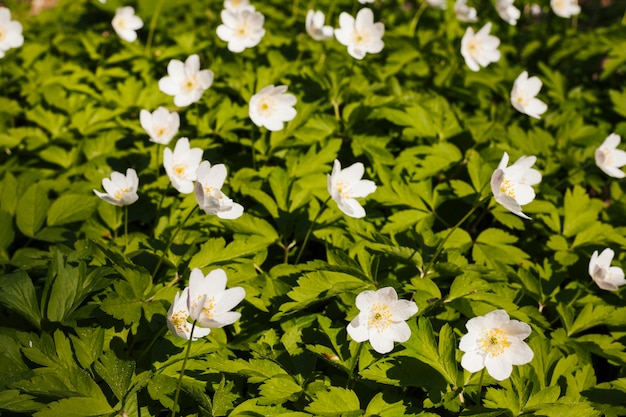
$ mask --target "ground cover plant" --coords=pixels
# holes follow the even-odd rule
[[[0,1],[0,367],[0,411],[3,415],[68,416],[200,415],[205,416],[626,416],[626,311],[621,266],[626,258],[626,195],[623,181],[626,156],[621,139],[626,133],[626,9],[622,1],[577,0],[321,0],[317,1],[65,0],[35,15],[29,1]]]

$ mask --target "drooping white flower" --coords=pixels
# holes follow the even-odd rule
[[[225,0],[224,3],[224,9],[229,10],[233,12],[238,12],[242,10],[247,10],[254,11],[255,7],[254,6],[250,4],[249,0]]]
[[[492,25],[489,21],[476,34],[471,27],[467,28],[462,40],[461,53],[464,58],[467,65],[473,71],[479,71],[480,67],[487,67],[490,63],[499,61],[501,54],[498,48],[500,44],[500,40],[495,36],[489,35]]]
[[[479,371],[486,367],[490,376],[497,380],[502,381],[510,376],[513,365],[521,365],[529,363],[534,358],[534,353],[524,341],[531,333],[531,329],[528,324],[515,320],[511,320],[505,310],[495,310],[483,316],[471,318],[466,324],[468,333],[461,338],[459,348],[464,354],[461,360],[462,367],[472,373]]]
[[[626,152],[617,148],[621,141],[621,137],[613,132],[604,141],[600,147],[595,150],[595,161],[597,166],[608,175],[615,178],[624,178],[626,175],[620,168],[626,164]]]
[[[190,148],[189,138],[183,137],[177,141],[173,152],[168,148],[164,148],[163,164],[166,172],[173,186],[182,194],[188,194],[194,191],[194,183],[203,154],[202,148]]]
[[[495,6],[497,12],[502,19],[511,25],[515,26],[517,22],[521,15],[520,10],[516,8],[513,4],[515,0],[497,0]]]
[[[553,11],[557,16],[564,18],[569,18],[580,13],[581,9],[578,4],[578,0],[551,0],[550,4]]]
[[[23,46],[24,39],[22,33],[22,26],[20,22],[11,20],[11,13],[9,9],[5,7],[0,7],[0,58],[4,57],[6,51],[12,48],[17,48]]]
[[[339,161],[335,160],[331,174],[328,176],[327,185],[329,194],[337,204],[340,210],[350,217],[359,218],[365,217],[366,213],[364,209],[356,199],[364,197],[375,191],[377,187],[373,181],[361,179],[364,173],[364,165],[358,162],[346,168],[342,169]]]
[[[205,90],[209,88],[213,83],[214,75],[210,69],[200,70],[200,62],[198,54],[193,54],[187,58],[185,62],[173,59],[169,63],[167,69],[169,75],[160,79],[158,84],[161,92],[174,97],[174,104],[179,107],[183,107],[198,101],[201,97]]]
[[[137,38],[137,30],[143,27],[143,22],[141,18],[135,15],[134,7],[128,6],[120,8],[116,8],[116,13],[112,21],[112,26],[119,37],[128,42],[134,42]]]
[[[122,206],[129,205],[138,200],[138,196],[137,192],[139,180],[136,172],[133,168],[128,168],[125,175],[119,172],[115,171],[112,173],[110,179],[105,177],[102,181],[102,185],[106,192],[107,193],[102,193],[94,189],[94,193],[100,198],[109,203],[118,206]]]
[[[223,219],[235,219],[239,217],[243,214],[244,208],[239,204],[234,202],[221,192],[221,189],[227,176],[226,167],[222,164],[218,164],[213,166],[207,161],[202,161],[197,171],[197,180],[195,188],[195,197],[200,207],[206,214],[215,215]]]
[[[409,339],[411,332],[406,320],[418,312],[418,308],[415,302],[406,300],[399,300],[394,287],[387,287],[372,291],[363,291],[356,298],[355,305],[361,312],[347,325],[347,332],[355,342],[362,342],[369,340],[372,347],[377,353],[384,354],[394,349],[394,342],[404,342]]]
[[[381,22],[374,23],[374,16],[372,10],[368,8],[363,8],[356,14],[356,19],[347,13],[342,11],[339,18],[340,28],[335,30],[335,38],[342,44],[347,46],[349,55],[356,59],[363,59],[367,53],[377,53],[381,52],[384,46],[382,39],[384,32],[384,24]]]
[[[205,328],[220,328],[233,323],[238,320],[241,314],[230,310],[239,304],[245,298],[245,290],[241,287],[237,287],[226,289],[227,276],[224,270],[220,269],[215,269],[205,276],[200,269],[195,268],[191,271],[189,283],[189,298],[188,305],[191,318],[195,320]]]
[[[467,5],[467,0],[456,0],[454,10],[458,20],[464,22],[477,22],[477,13],[476,9]]]
[[[306,18],[305,27],[308,34],[315,40],[320,41],[329,39],[333,37],[334,31],[333,27],[328,25],[324,25],[325,17],[323,11],[315,11],[311,9],[307,13]]]
[[[526,219],[531,219],[522,212],[521,206],[530,203],[535,197],[535,193],[532,187],[540,182],[542,177],[538,170],[530,167],[536,162],[536,156],[522,156],[512,165],[508,167],[509,155],[505,152],[497,168],[493,173],[491,179],[491,187],[496,201],[516,215]]]
[[[167,315],[167,325],[170,331],[177,336],[189,340],[190,340],[193,320],[190,321],[190,315],[188,307],[188,301],[189,289],[187,286],[182,293],[177,293]],[[210,328],[204,328],[197,325],[193,329],[193,340],[196,340],[209,334],[211,330]]]
[[[180,118],[178,112],[169,112],[165,107],[159,107],[153,112],[151,114],[148,110],[142,109],[140,113],[140,124],[149,136],[149,140],[156,143],[166,145],[168,144],[178,132],[180,125]]]
[[[297,113],[294,107],[297,101],[295,96],[286,92],[288,87],[284,85],[269,85],[252,96],[249,103],[249,116],[254,123],[260,127],[264,127],[271,131],[278,131],[283,129],[284,123],[294,119]]]
[[[221,12],[221,17],[223,24],[219,25],[217,29],[217,34],[220,39],[228,43],[227,48],[232,52],[237,53],[241,52],[247,48],[252,48],[259,44],[265,33],[263,26],[264,22],[264,16],[260,12],[244,8],[236,12],[226,9]]]
[[[532,117],[539,119],[541,115],[547,110],[547,105],[536,97],[542,87],[542,83],[539,78],[534,76],[529,78],[527,71],[523,71],[515,80],[511,93],[510,99],[514,108],[520,112]]]
[[[426,0],[426,3],[431,7],[438,8],[444,10],[447,8],[447,0]]]
[[[606,248],[598,256],[598,251],[593,252],[589,265],[589,273],[592,278],[601,289],[612,291],[616,291],[620,288],[618,287],[626,284],[626,281],[624,273],[622,269],[616,266],[611,266],[611,262],[614,256],[614,252],[611,248]]]

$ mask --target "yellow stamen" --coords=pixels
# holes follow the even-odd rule
[[[483,331],[481,339],[479,341],[480,348],[483,352],[492,356],[498,356],[502,354],[506,349],[510,347],[510,343],[507,334],[501,329],[494,328],[486,331]]]
[[[368,327],[375,329],[381,332],[385,330],[389,327],[392,322],[392,314],[389,310],[389,305],[377,303],[373,305],[368,321]]]

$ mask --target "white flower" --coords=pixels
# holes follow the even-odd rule
[[[473,373],[486,368],[490,376],[500,381],[509,377],[512,371],[512,365],[522,365],[528,363],[533,359],[534,353],[524,341],[531,333],[531,329],[528,324],[515,320],[511,320],[505,310],[495,310],[485,315],[470,319],[466,324],[468,333],[461,338],[459,349],[465,353],[460,361],[463,368]]]
[[[195,188],[195,197],[200,207],[207,214],[214,214],[223,219],[235,219],[241,216],[244,210],[240,204],[234,202],[220,191],[227,175],[226,168],[223,164],[214,165],[212,168],[208,161],[202,161],[197,171],[197,180]]]
[[[598,256],[598,250],[593,252],[589,265],[589,273],[592,278],[601,289],[612,291],[617,291],[619,286],[626,284],[626,281],[624,273],[622,269],[615,266],[611,266],[611,262],[614,256],[614,251],[609,248],[605,248]]]
[[[249,0],[225,0],[224,3],[224,8],[233,12],[238,12],[242,10],[247,10],[254,11],[255,7],[254,6],[250,4]]]
[[[502,19],[511,25],[515,26],[517,22],[521,15],[520,10],[516,8],[513,4],[515,0],[497,0],[495,6],[497,12]]]
[[[11,20],[11,13],[9,9],[4,7],[0,7],[0,58],[4,57],[6,51],[12,48],[17,48],[23,45],[24,39],[22,33],[22,26],[20,22]]]
[[[263,126],[271,131],[278,131],[283,129],[284,123],[294,119],[297,113],[294,107],[297,101],[295,96],[286,92],[288,87],[284,85],[275,86],[269,85],[251,97],[249,104],[249,116],[254,123],[259,127]]]
[[[359,3],[362,4],[374,3],[375,0],[358,0]]]
[[[328,191],[330,195],[337,204],[340,210],[350,217],[361,218],[365,216],[365,211],[355,198],[360,198],[365,197],[376,190],[377,187],[373,181],[361,179],[364,173],[364,165],[358,162],[342,170],[340,162],[335,159],[332,171],[327,180]]]
[[[170,331],[179,337],[189,340],[191,334],[192,324],[188,308],[188,299],[189,289],[188,287],[184,289],[183,294],[177,293],[167,315],[167,325]],[[193,333],[193,340],[196,340],[209,334],[211,330],[210,328],[205,328],[195,325]]]
[[[241,287],[237,287],[226,289],[227,276],[223,269],[215,269],[205,276],[200,269],[195,268],[191,271],[189,285],[189,298],[188,305],[191,318],[195,320],[205,328],[220,328],[233,323],[241,317],[241,313],[229,311],[243,300],[245,296],[245,290]]]
[[[477,12],[475,8],[467,6],[467,0],[456,0],[455,7],[454,5],[454,10],[458,20],[464,22],[477,22]]]
[[[187,58],[185,62],[173,59],[169,63],[167,69],[169,75],[160,79],[158,84],[161,92],[174,97],[174,104],[179,107],[183,107],[198,101],[201,97],[204,91],[210,87],[213,83],[214,75],[212,71],[207,69],[200,71],[200,63],[198,54],[193,54]]]
[[[320,41],[332,38],[333,36],[334,30],[332,26],[324,25],[325,17],[323,11],[315,11],[311,9],[307,11],[305,27],[308,34],[315,40]]]
[[[141,18],[135,15],[134,7],[128,6],[116,9],[116,13],[112,21],[113,30],[124,40],[128,42],[134,42],[137,38],[136,30],[137,30],[143,27],[143,22]]]
[[[500,40],[496,37],[489,34],[492,24],[489,22],[475,34],[472,28],[468,27],[462,39],[461,53],[464,58],[467,65],[473,71],[479,71],[480,66],[484,67],[488,66],[491,62],[495,62],[499,61],[501,54],[498,48],[500,44]]]
[[[536,156],[523,156],[516,161],[512,166],[508,167],[509,155],[505,152],[497,168],[493,173],[491,179],[491,187],[496,201],[515,214],[526,219],[531,219],[522,212],[521,206],[530,203],[535,197],[535,193],[532,186],[541,182],[541,174],[536,169],[530,168],[536,161]]]
[[[380,22],[374,23],[373,18],[374,18],[372,10],[368,8],[362,8],[357,14],[355,19],[346,12],[342,12],[339,18],[340,28],[335,30],[335,38],[342,44],[348,47],[348,52],[354,59],[363,59],[367,53],[377,53],[381,52],[384,46],[382,39],[384,32],[384,24]]]
[[[604,172],[608,175],[615,178],[624,178],[626,175],[622,170],[618,169],[626,164],[626,152],[617,148],[621,141],[621,137],[613,132],[604,141],[600,147],[595,150],[595,157],[596,165]]]
[[[581,10],[578,4],[578,0],[551,0],[550,4],[552,9],[557,16],[565,18],[569,18],[580,13]]]
[[[542,86],[542,82],[539,78],[534,76],[529,78],[527,71],[523,71],[517,78],[512,89],[510,99],[514,108],[520,112],[532,117],[539,119],[541,114],[543,114],[547,109],[547,105],[543,102],[535,97],[539,92]]]
[[[429,6],[437,8],[444,10],[447,8],[447,0],[426,0],[426,2]]]
[[[180,124],[180,118],[178,112],[169,112],[165,107],[159,107],[153,112],[151,114],[148,110],[142,109],[140,113],[140,124],[149,136],[149,140],[156,143],[166,145],[169,143],[178,132]]]
[[[418,308],[414,301],[398,300],[397,293],[393,287],[386,287],[375,291],[363,291],[356,298],[355,305],[361,312],[347,325],[347,332],[354,341],[359,342],[369,341],[375,351],[381,354],[387,353],[393,350],[394,342],[405,342],[409,339],[411,332],[406,320],[418,312]]]
[[[129,205],[138,200],[138,196],[137,192],[139,180],[136,171],[130,167],[126,172],[126,175],[116,171],[111,174],[111,178],[104,178],[102,181],[102,185],[106,192],[107,193],[102,193],[94,189],[94,193],[100,198],[109,203],[118,206],[122,206]]]
[[[194,191],[194,186],[193,181],[195,181],[197,173],[204,151],[200,148],[190,148],[189,138],[183,137],[177,141],[173,152],[168,148],[164,149],[163,165],[167,174],[170,179],[173,186],[181,193],[188,194]]]
[[[241,52],[247,48],[252,48],[259,44],[265,33],[265,29],[263,28],[264,20],[263,14],[254,10],[244,9],[236,12],[226,9],[221,12],[221,17],[223,24],[218,26],[217,30],[217,34],[220,39],[228,43],[228,49],[232,52],[237,53]]]

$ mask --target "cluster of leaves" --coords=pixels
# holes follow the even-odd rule
[[[424,9],[413,34],[412,21],[421,6],[413,1],[378,1],[371,7],[385,24],[384,51],[355,62],[337,41],[316,42],[304,33],[305,4],[275,0],[254,4],[265,16],[266,35],[257,47],[232,55],[215,34],[222,2],[136,0],[133,5],[146,24],[136,43],[123,42],[112,33],[110,22],[119,1],[61,0],[57,8],[30,17],[23,2],[12,7],[13,16],[24,24],[25,44],[0,60],[0,274],[0,410],[39,416],[159,415],[171,408],[186,342],[166,332],[166,310],[194,267],[226,269],[230,284],[247,290],[240,321],[193,343],[182,387],[181,414],[220,416],[317,416],[542,415],[626,415],[626,309],[622,292],[608,293],[594,287],[586,271],[591,252],[612,246],[620,263],[626,256],[626,194],[620,182],[607,178],[593,163],[593,151],[612,130],[626,136],[625,35],[619,2],[581,2],[584,11],[574,22],[554,16],[544,0],[540,17],[529,14],[531,0],[515,2],[525,12],[515,28],[499,19],[490,1],[475,1],[481,22],[492,21],[504,55],[500,61],[476,73],[467,70],[458,49],[466,25],[457,21],[452,10]],[[161,167],[162,146],[149,142],[138,121],[139,110],[174,106],[156,87],[171,58],[183,60],[195,52],[215,74],[215,82],[196,105],[181,110],[181,134],[206,151],[204,158],[229,167],[228,195],[245,206],[246,213],[234,222],[197,214],[182,223],[196,202],[172,189]],[[500,308],[534,328],[529,343],[536,357],[499,383],[486,376],[479,394],[479,376],[461,370],[457,346],[467,319]],[[353,301],[360,291],[393,285],[402,298],[415,300],[420,312],[409,321],[412,337],[386,356],[349,340],[344,326],[358,313]],[[525,222],[490,201],[489,179],[504,150],[513,157],[536,154],[543,177],[534,202],[523,208],[534,220]],[[326,178],[336,157],[346,165],[359,160],[379,189],[366,199],[367,218],[349,219],[327,201]],[[298,98],[297,117],[280,132],[261,131],[246,117],[250,95],[269,84],[285,84]],[[92,195],[104,177],[132,166],[140,174],[139,201],[128,209],[128,234],[123,233],[123,212]],[[523,69],[542,78],[548,111],[539,121],[517,113],[507,100],[513,81]],[[335,23],[340,11],[353,12],[359,4],[348,0],[316,1],[316,8],[335,12],[326,18]],[[312,239],[302,248],[308,227],[313,227]],[[473,214],[457,227],[457,223],[473,208]]]

